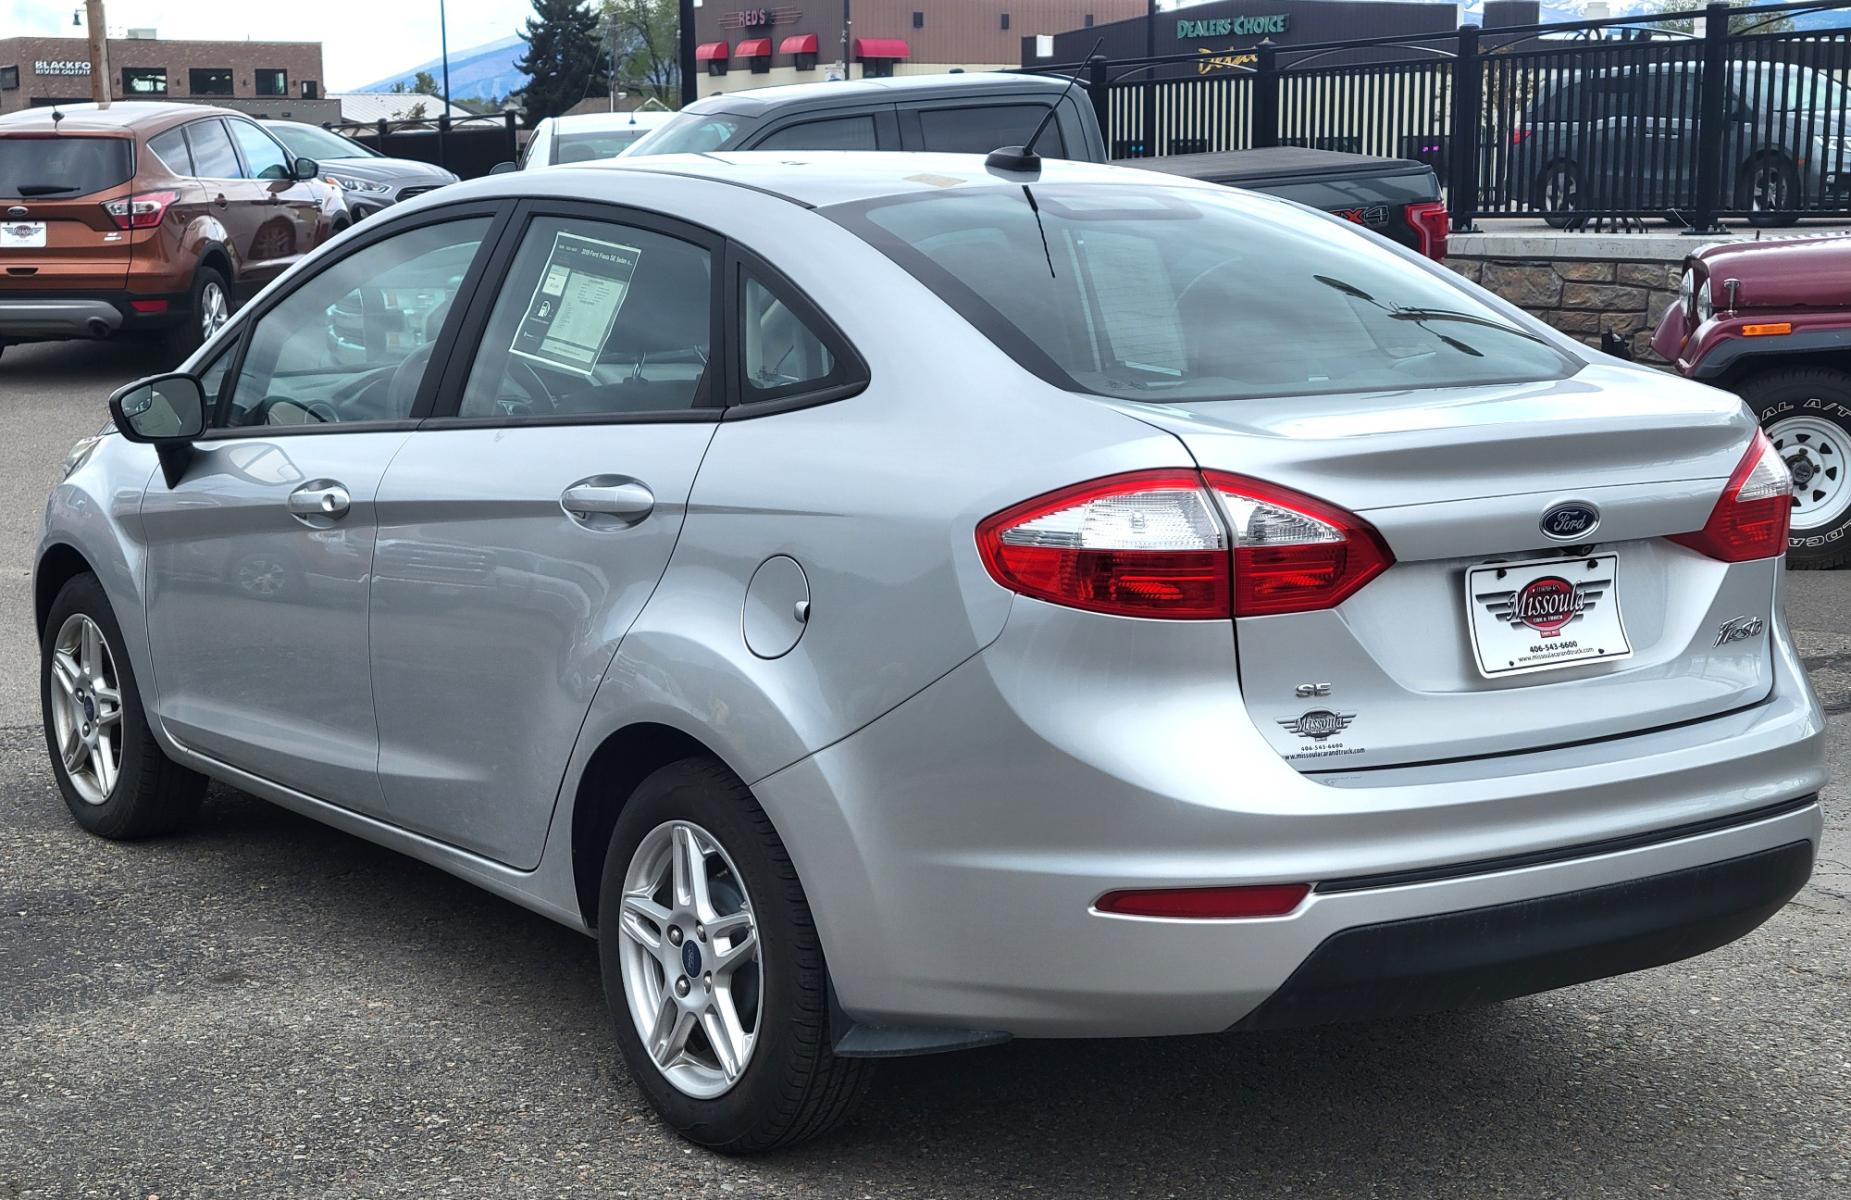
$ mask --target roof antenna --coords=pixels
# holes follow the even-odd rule
[[[1035,144],[1057,113],[1060,107],[1079,79],[1079,71],[1077,68],[1067,82],[1066,87],[1022,146],[1004,146],[992,151],[985,159],[986,168],[1033,173],[1040,171],[1041,159],[1034,151]],[[1102,35],[1082,62],[1082,66],[1100,51],[1104,39]]]

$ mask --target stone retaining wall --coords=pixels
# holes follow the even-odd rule
[[[1648,342],[1661,314],[1676,292],[1684,257],[1704,242],[1675,235],[1547,234],[1455,234],[1446,265],[1564,332],[1598,348],[1603,334],[1610,331],[1629,338],[1638,361],[1660,365],[1664,362],[1651,352]]]

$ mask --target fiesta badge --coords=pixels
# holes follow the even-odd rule
[[[1575,542],[1586,541],[1598,527],[1600,519],[1599,510],[1591,503],[1572,501],[1557,504],[1546,510],[1540,521],[1540,530],[1548,538],[1559,541]]]

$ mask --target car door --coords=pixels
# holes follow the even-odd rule
[[[147,616],[163,724],[181,743],[266,780],[364,812],[381,811],[367,632],[368,591],[375,545],[374,497],[385,470],[430,402],[436,379],[429,362],[442,362],[472,269],[493,227],[495,209],[433,211],[414,226],[394,225],[331,259],[242,322],[233,366],[216,387],[214,419],[175,487],[154,476],[141,504],[147,551]]]
[[[475,356],[458,355],[446,372],[436,411],[395,457],[378,492],[379,541],[371,605],[372,671],[378,716],[381,785],[392,822],[516,867],[536,865],[563,774],[591,698],[620,641],[661,578],[683,521],[688,493],[720,412],[715,236],[659,218],[597,205],[534,201],[521,211],[518,238],[511,232],[459,335]]]
[[[320,216],[320,204],[312,182],[295,180],[292,156],[271,136],[250,120],[226,119],[225,123],[237,147],[252,204],[262,213],[253,240],[247,251],[247,260],[258,281],[268,282],[316,245]]]
[[[213,118],[189,123],[183,127],[195,174],[204,189],[205,203],[224,228],[238,262],[235,278],[229,281],[241,299],[253,294],[271,275],[258,275],[252,253],[268,208],[259,198],[260,188],[244,177],[242,162],[223,119]]]

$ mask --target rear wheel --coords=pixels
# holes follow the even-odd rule
[[[167,332],[166,347],[169,355],[176,364],[188,357],[229,321],[232,309],[229,286],[223,274],[215,267],[203,265],[196,272],[192,287],[189,315]]]
[[[779,837],[745,785],[716,761],[695,759],[666,766],[649,776],[628,800],[615,828],[603,872],[597,928],[605,990],[622,1052],[640,1089],[666,1122],[695,1143],[728,1153],[756,1152],[814,1137],[848,1117],[871,1079],[871,1063],[834,1056],[829,1037],[827,976],[817,933],[800,883]]]
[[[1851,561],[1851,373],[1821,367],[1792,367],[1769,370],[1745,379],[1737,388],[1760,421],[1793,477],[1793,503],[1787,560],[1796,569],[1828,569]]]
[[[119,627],[96,576],[82,573],[65,584],[51,607],[41,647],[41,692],[43,721],[55,778],[72,815],[88,831],[111,839],[130,839],[168,833],[182,826],[195,810],[207,784],[203,777],[169,760],[150,731]]]
[[[1535,190],[1538,205],[1544,210],[1544,220],[1550,227],[1560,229],[1570,224],[1586,205],[1585,184],[1578,169],[1573,163],[1561,162],[1549,166],[1539,178]]]
[[[1792,162],[1783,156],[1770,154],[1756,159],[1745,168],[1738,186],[1738,206],[1748,211],[1749,224],[1763,228],[1791,226],[1797,222],[1800,186],[1797,172]]]

